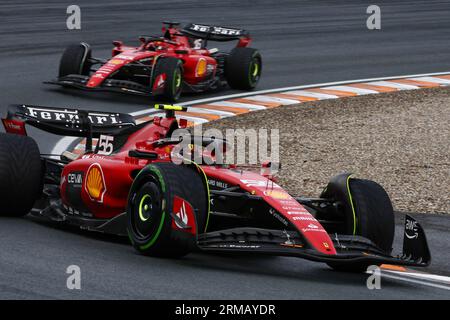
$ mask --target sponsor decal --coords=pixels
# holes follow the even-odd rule
[[[132,56],[124,54],[120,54],[115,57],[116,59],[129,60],[133,60],[134,58],[134,56]]]
[[[317,221],[314,217],[308,216],[295,216],[291,218],[293,219],[291,220],[296,221],[311,221],[315,222]]]
[[[323,229],[319,228],[316,226],[316,228],[304,228],[303,227],[302,232],[322,232],[326,233],[327,232]]]
[[[222,35],[237,36],[241,35],[242,30],[236,29],[228,28],[216,26],[212,26],[196,24],[192,24],[190,28],[191,30],[195,31],[208,33]]]
[[[309,212],[305,211],[287,211],[287,214],[290,215],[310,215]]]
[[[323,232],[327,233],[325,232],[327,231],[322,228],[312,223],[310,223],[306,228],[302,228],[302,232]]]
[[[281,207],[285,210],[292,211],[298,211],[302,208],[298,206],[298,205],[296,206],[283,206]],[[303,211],[302,209],[301,211]]]
[[[80,186],[82,185],[83,177],[83,172],[72,172],[67,174],[67,183],[72,185],[75,186]]]
[[[251,187],[265,187],[267,184],[267,182],[259,180],[250,180],[242,179],[241,182],[243,182],[246,186]]]
[[[226,189],[228,188],[228,184],[222,181],[212,179],[208,179],[208,184],[212,187],[216,187],[222,189]]]
[[[123,64],[125,61],[118,59],[113,59],[109,61],[110,64],[117,65]]]
[[[23,121],[16,120],[10,119],[2,119],[4,127],[6,132],[16,134],[22,135],[26,135],[25,124]]]
[[[165,73],[158,75],[155,80],[153,86],[153,90],[159,89],[163,88],[165,84],[166,78],[167,77]]]
[[[93,154],[87,154],[80,157],[83,159],[106,159],[107,157],[103,155]]]
[[[277,213],[275,209],[271,208],[270,207],[269,212],[272,216],[278,220],[286,226],[288,225],[288,221],[279,214]]]
[[[268,190],[263,193],[267,196],[271,197],[275,199],[289,199],[290,197],[290,195],[286,192],[278,190]]]
[[[405,236],[409,239],[416,239],[420,236],[419,235],[417,224],[417,221],[407,219],[406,221],[405,230]]]
[[[195,76],[198,77],[204,76],[207,71],[207,64],[206,59],[202,58],[200,60],[199,58],[195,71]]]
[[[91,200],[96,202],[103,203],[103,198],[106,191],[106,185],[103,172],[101,167],[99,163],[93,163],[89,168],[86,175],[85,189],[89,196]]]
[[[248,249],[257,249],[261,247],[260,245],[246,245],[228,244],[221,244],[216,246],[216,247],[221,248],[231,248]],[[211,247],[213,247],[212,245]]]
[[[246,186],[251,187],[267,187],[268,183],[268,180],[259,180],[245,179],[241,179],[241,183],[242,181]],[[281,189],[281,187],[275,183],[271,181],[269,182],[272,189]]]
[[[175,196],[173,202],[173,214],[183,223],[179,223],[176,219],[173,219],[172,228],[181,230],[189,232],[196,235],[196,226],[194,214],[194,211],[192,207],[188,202],[183,199],[179,197]]]
[[[285,206],[289,206],[298,209],[300,209],[299,203],[294,199],[290,198],[291,199],[284,200],[282,199],[279,201],[281,205]]]
[[[57,121],[75,123],[80,123],[79,114],[77,110],[55,110],[43,108],[27,106],[22,106],[26,109],[25,114],[38,120]],[[97,112],[92,112],[88,114],[88,118],[93,125],[107,125],[120,124],[121,122],[118,114],[114,114]]]

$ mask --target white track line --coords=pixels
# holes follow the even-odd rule
[[[412,90],[419,89],[420,87],[412,85],[397,83],[390,81],[376,81],[372,82],[369,82],[366,84],[378,86],[387,87],[393,88],[401,90]]]
[[[215,106],[213,105],[219,106],[232,107],[244,109],[255,110],[265,110],[266,108],[265,106],[254,104],[237,102],[227,101],[221,101],[217,102],[209,103],[207,104],[210,105]]]
[[[242,93],[226,95],[217,97],[207,98],[189,101],[181,103],[179,105],[188,105],[201,104],[214,101],[228,99],[238,98],[255,95],[262,94],[272,93],[276,93],[284,91],[297,90],[319,87],[348,84],[359,83],[373,81],[378,81],[409,78],[416,77],[431,76],[448,75],[450,71],[445,72],[431,73],[421,74],[417,74],[398,76],[383,77],[351,80],[323,83],[295,86],[272,89],[253,91]]]
[[[302,96],[316,98],[320,100],[331,99],[335,99],[339,98],[338,96],[329,94],[313,92],[305,90],[295,90],[293,91],[281,92],[281,94],[285,94]]]
[[[411,80],[414,80],[428,82],[442,84],[450,84],[450,80],[442,78],[432,77],[419,77],[415,78],[411,78]]]
[[[287,87],[265,90],[254,91],[243,93],[234,94],[202,99],[193,100],[180,103],[180,105],[186,105],[203,104],[211,102],[215,102],[218,105],[249,109],[253,110],[262,109],[267,109],[263,106],[225,101],[218,103],[216,101],[235,98],[240,98],[263,94],[299,90],[310,88],[341,85],[356,83],[382,81],[387,80],[409,78],[429,77],[443,75],[448,75],[450,71],[446,72],[420,74],[416,74],[400,76],[383,77],[352,80],[304,85]],[[78,138],[70,137],[64,137],[56,143],[51,152],[53,154],[60,154],[67,149],[68,145]],[[129,113],[135,117],[155,113],[154,110],[148,109],[150,110],[142,110]],[[446,81],[439,83],[448,84]],[[287,92],[285,93],[289,94],[291,93]]]
[[[422,280],[425,280],[439,282],[442,284],[445,284],[450,286],[450,277],[419,272],[407,272],[401,271],[387,270],[383,270],[383,272],[386,272],[394,274],[401,276],[405,276],[414,278]]]
[[[296,104],[300,103],[298,102],[300,101],[286,98],[271,97],[269,96],[260,95],[257,95],[253,96],[243,98],[246,99],[259,102],[278,103],[285,105]]]
[[[354,93],[360,95],[374,94],[378,94],[379,92],[374,90],[358,88],[357,87],[345,86],[328,86],[330,87],[325,87],[322,89],[338,90],[336,91],[349,92]]]
[[[197,108],[192,108],[188,111],[194,114],[194,113],[200,113],[217,115],[221,117],[225,117],[234,116],[237,114],[232,112],[227,111],[215,110],[213,109],[199,108],[195,107]]]
[[[446,290],[450,291],[450,286],[447,286],[434,283],[425,281],[418,280],[410,278],[403,277],[391,275],[392,274],[386,274],[384,270],[383,270],[381,274],[382,277],[391,279],[400,280],[406,282],[432,287]]]

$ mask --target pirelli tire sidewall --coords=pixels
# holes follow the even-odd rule
[[[198,208],[195,202],[194,198],[200,190],[191,190],[192,196],[190,197],[186,195],[186,187],[183,183],[174,181],[187,170],[192,170],[170,163],[155,163],[149,165],[140,171],[133,183],[129,195],[127,209],[128,234],[134,248],[139,252],[145,255],[167,257],[182,257],[195,249],[197,241],[197,234],[193,234],[184,230],[172,228],[173,220],[171,213],[175,196],[180,196],[192,205],[197,212],[195,215],[197,229],[204,224],[205,217],[204,208]],[[161,206],[159,212],[153,212],[150,223],[156,224],[151,230],[159,230],[145,237],[140,235],[136,226],[137,216],[137,207],[142,199],[137,197],[139,196],[139,190],[150,182],[158,187],[161,198]],[[202,221],[197,221],[199,214]]]

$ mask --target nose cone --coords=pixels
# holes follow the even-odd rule
[[[100,74],[100,76],[96,73],[90,78],[86,86],[90,88],[94,88],[98,86],[103,82],[105,78],[104,76]]]

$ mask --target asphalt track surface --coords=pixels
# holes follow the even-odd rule
[[[450,26],[448,22],[450,3],[446,1],[376,1],[382,10],[382,31],[369,31],[366,27],[366,9],[369,4],[362,1],[184,1],[39,1],[1,1],[0,6],[0,111],[3,115],[9,103],[22,103],[129,112],[145,109],[152,101],[146,98],[105,93],[88,93],[47,86],[41,82],[55,77],[60,54],[66,45],[72,42],[86,41],[92,45],[95,56],[108,57],[112,39],[134,44],[139,34],[158,34],[161,20],[189,21],[243,27],[250,30],[255,40],[253,46],[261,50],[264,61],[263,77],[258,89],[373,77],[446,71],[450,68]],[[367,290],[366,275],[344,274],[332,271],[325,266],[293,258],[207,255],[196,253],[179,260],[154,259],[137,255],[125,240],[72,230],[64,230],[25,219],[2,218],[0,225],[0,298],[62,298],[241,299],[362,298],[373,299],[450,299],[450,291],[405,281],[383,278],[381,290]],[[450,218],[443,216],[417,216],[425,227],[434,260],[429,272],[450,276]],[[79,4],[82,10],[82,30],[68,31],[65,23],[66,9],[69,4]],[[67,290],[65,269],[70,265],[79,265],[82,272],[82,290]],[[40,133],[35,133],[43,153],[50,151],[56,139]],[[400,247],[401,222],[398,218],[396,248]],[[195,95],[183,98],[190,101],[209,95]],[[218,94],[234,93],[229,90]]]

